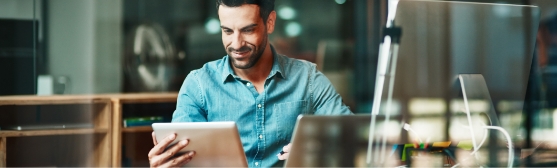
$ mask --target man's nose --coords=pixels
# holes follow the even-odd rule
[[[237,50],[241,48],[243,46],[244,46],[245,41],[244,40],[240,33],[235,33],[232,38],[233,38],[232,40],[232,44],[230,46]]]

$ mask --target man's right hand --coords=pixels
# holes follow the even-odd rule
[[[148,155],[149,161],[151,167],[180,167],[184,165],[190,161],[193,157],[195,155],[195,151],[190,151],[186,153],[176,156],[174,155],[189,144],[189,140],[182,140],[172,147],[166,150],[165,150],[169,144],[175,140],[177,134],[173,134],[165,138],[159,143],[157,142],[154,131],[152,134],[153,142],[155,146],[151,149]]]

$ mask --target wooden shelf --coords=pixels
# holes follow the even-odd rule
[[[49,96],[42,96],[31,95],[27,96],[0,96],[0,105],[41,105],[64,104],[88,104],[95,103],[104,102],[102,97],[91,95],[61,96],[63,95]]]
[[[152,132],[153,130],[151,126],[138,126],[136,127],[124,127],[122,130],[122,132],[126,133],[141,132]]]
[[[29,158],[17,158],[18,152],[23,153],[27,152],[44,153],[52,152],[53,145],[48,145],[41,151],[31,147],[27,150],[20,150],[8,152],[7,147],[13,144],[24,144],[17,147],[20,149],[26,148],[24,143],[29,139],[34,140],[45,138],[53,138],[47,136],[68,135],[105,135],[103,136],[94,136],[94,150],[91,156],[81,153],[80,154],[90,158],[84,160],[80,160],[68,165],[81,165],[107,167],[121,167],[123,145],[135,145],[134,143],[130,144],[122,144],[122,134],[134,136],[146,136],[143,134],[154,131],[150,126],[131,127],[127,128],[122,127],[123,115],[122,107],[126,104],[141,104],[176,103],[178,95],[178,92],[168,92],[166,93],[137,93],[115,94],[73,95],[56,95],[44,96],[30,95],[8,96],[0,96],[0,123],[6,125],[15,125],[24,124],[29,120],[13,121],[11,119],[24,119],[35,118],[40,115],[49,116],[43,119],[63,122],[77,120],[83,120],[90,123],[96,127],[92,128],[74,128],[39,130],[28,130],[24,131],[10,130],[0,130],[0,167],[11,166],[7,164],[7,155],[14,155],[11,165],[25,165]],[[62,149],[64,155],[70,155],[81,152],[81,149],[75,149],[70,147]],[[90,141],[90,139],[79,139],[82,136],[70,137],[54,137],[53,143],[57,143],[57,138],[64,140],[78,139],[79,141]],[[55,165],[57,160],[40,160],[41,157],[37,157],[36,161],[43,165]],[[72,114],[71,116],[64,116],[64,112]],[[35,138],[12,138],[14,137],[37,137]],[[141,158],[147,154],[140,151]],[[142,139],[138,140],[142,144],[147,141]],[[146,144],[152,143],[149,137]],[[62,154],[60,157],[66,158]],[[41,111],[37,114],[35,111]],[[9,140],[11,136],[13,141]]]
[[[138,144],[143,144],[138,147],[135,147],[136,143],[123,143],[123,135],[132,135],[130,136],[144,135],[135,133],[148,133],[154,131],[150,126],[128,127],[122,127],[123,123],[123,114],[124,112],[122,108],[125,104],[137,104],[160,103],[176,103],[178,95],[178,92],[171,92],[169,93],[138,93],[126,94],[104,95],[110,97],[113,106],[113,131],[112,129],[113,137],[113,146],[113,151],[112,155],[114,159],[112,161],[112,167],[122,167],[122,159],[123,155],[122,146],[128,145],[128,149],[141,149],[144,145],[146,140],[148,142],[145,144],[152,144],[151,138],[143,139],[138,139]],[[128,152],[136,154],[142,158],[148,153],[148,150],[146,151],[139,150],[139,151]]]
[[[109,97],[113,100],[119,100],[121,104],[122,103],[151,103],[172,102],[176,102],[177,100],[178,93],[176,92],[168,92],[164,93],[142,93],[120,94],[111,94],[101,95],[99,96]]]
[[[97,128],[95,129],[91,128],[87,128],[85,129],[66,129],[46,130],[39,130],[19,131],[0,131],[0,137],[14,137],[35,136],[56,135],[61,135],[82,134],[88,134],[103,133],[107,133],[109,129],[101,129]]]
[[[171,102],[176,102],[178,93],[176,92],[166,92],[164,93],[141,93],[119,94],[107,94],[85,95],[63,95],[41,96],[33,95],[11,96],[0,96],[0,105],[37,105],[60,104],[85,104],[101,102],[106,99],[119,100],[123,103],[131,102],[136,103],[148,103]]]

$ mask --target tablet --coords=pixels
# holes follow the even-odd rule
[[[190,141],[188,145],[183,149],[179,153],[195,150],[196,154],[186,167],[219,167],[223,166],[230,167],[247,167],[247,163],[245,155],[235,122],[189,122],[185,123],[156,123],[152,124],[156,139],[159,142],[166,137],[176,132],[177,138],[170,144],[174,145],[181,140],[189,139]]]

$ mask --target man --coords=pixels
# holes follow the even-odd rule
[[[235,121],[238,129],[249,166],[281,166],[286,156],[289,149],[289,144],[297,117],[301,114],[332,115],[345,114],[351,114],[350,110],[342,103],[342,99],[326,77],[316,69],[315,65],[309,62],[290,58],[277,54],[269,42],[268,37],[274,30],[276,15],[274,8],[274,0],[217,0],[218,15],[221,23],[223,44],[228,55],[219,60],[206,63],[202,68],[192,71],[186,78],[179,92],[176,110],[173,115],[173,122],[192,122]],[[157,143],[153,135],[155,146],[150,152],[149,157],[151,166],[182,166],[194,158],[195,152],[188,153],[178,156],[172,156],[178,151],[186,146],[189,141],[185,140],[164,152],[165,147],[174,140],[175,135],[171,135]]]

